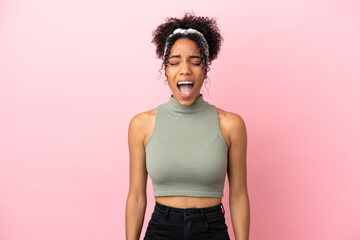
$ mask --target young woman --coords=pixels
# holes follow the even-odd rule
[[[163,60],[163,65],[165,69],[166,81],[172,93],[168,101],[151,110],[135,115],[129,124],[130,184],[126,208],[126,240],[138,240],[141,233],[147,202],[146,190],[148,173],[152,181],[155,200],[155,204],[151,219],[148,223],[144,240],[166,240],[229,239],[228,228],[225,222],[225,213],[222,201],[225,177],[227,172],[229,183],[229,202],[232,224],[236,240],[249,240],[250,215],[246,176],[246,160],[247,138],[245,122],[238,114],[225,111],[205,101],[200,91],[209,70],[209,64],[217,57],[223,39],[217,26],[216,20],[187,13],[181,19],[169,18],[153,32],[153,42],[156,46],[156,55]]]

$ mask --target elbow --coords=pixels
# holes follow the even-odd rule
[[[238,191],[234,192],[234,191],[229,193],[229,201],[232,202],[237,202],[241,201],[241,202],[245,201],[249,201],[249,198],[247,190],[242,190],[244,191]]]
[[[147,197],[146,192],[142,193],[138,192],[135,192],[129,191],[127,199],[128,203],[129,202],[141,204],[145,204],[146,206],[147,201]]]

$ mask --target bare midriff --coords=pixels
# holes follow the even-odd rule
[[[202,208],[215,206],[221,203],[222,199],[223,198],[207,197],[201,197],[181,196],[157,196],[159,197],[155,197],[155,201],[161,204],[172,207],[179,208]]]

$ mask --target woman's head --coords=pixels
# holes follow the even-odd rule
[[[156,45],[156,51],[157,57],[163,59],[163,65],[168,83],[173,93],[173,96],[184,103],[184,105],[189,105],[199,96],[201,87],[203,82],[207,77],[207,73],[210,69],[208,67],[211,63],[217,57],[220,50],[221,43],[223,39],[217,26],[216,20],[213,18],[195,16],[189,13],[185,13],[182,19],[172,18],[167,18],[165,23],[158,26],[153,32],[153,38],[152,42]],[[189,96],[182,94],[178,90],[177,83],[182,79],[188,80],[194,82],[193,87]],[[182,88],[186,94],[187,87]]]

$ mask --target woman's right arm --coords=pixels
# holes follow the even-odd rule
[[[130,170],[129,175],[130,182],[129,185],[129,189],[126,206],[126,240],[139,240],[143,224],[147,201],[146,191],[147,179],[147,173],[145,161],[145,154],[144,141],[146,130],[146,113],[141,113],[134,116],[131,120],[129,125],[128,136],[129,153],[130,157],[129,166]]]

